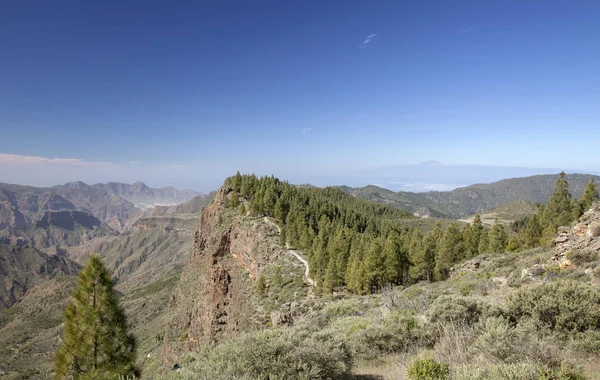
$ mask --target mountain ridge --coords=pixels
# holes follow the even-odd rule
[[[356,188],[345,186],[338,186],[341,190],[358,198],[368,200],[376,203],[388,205],[421,215],[437,216],[457,219],[467,217],[477,213],[487,211],[499,206],[516,201],[525,201],[533,203],[545,203],[549,198],[553,190],[557,175],[537,175],[533,176],[509,178],[490,183],[479,183],[459,188],[449,191],[432,191],[424,193],[406,192],[402,191],[396,192],[373,185]],[[571,173],[566,175],[571,194],[576,197],[580,197],[587,183],[591,178],[600,183],[600,176],[588,174]]]

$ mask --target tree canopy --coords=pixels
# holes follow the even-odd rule
[[[76,379],[116,379],[120,376],[127,376],[135,374],[136,344],[135,338],[129,333],[126,318],[113,289],[112,279],[108,271],[98,256],[94,254],[79,275],[78,284],[66,309],[65,318],[64,337],[55,357],[55,379],[71,378]]]

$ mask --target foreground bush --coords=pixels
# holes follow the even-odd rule
[[[490,306],[483,303],[472,298],[449,295],[441,295],[432,304],[427,313],[429,321],[433,324],[440,323],[450,323],[463,324],[471,326],[478,322],[481,317],[489,312]]]
[[[506,304],[508,308],[510,316],[514,322],[521,322],[526,319],[530,319],[540,330],[553,330],[561,333],[584,332],[588,330],[600,329],[600,293],[597,288],[591,285],[574,281],[563,280],[555,282],[546,282],[529,285],[519,289],[508,296]]]
[[[450,378],[450,372],[448,366],[443,363],[439,363],[429,357],[424,359],[417,359],[410,363],[407,369],[407,375],[410,380],[445,380]]]
[[[471,363],[463,365],[457,368],[452,377],[453,380],[552,380],[580,380],[584,379],[580,375],[569,372],[563,369],[553,370],[548,369],[541,365],[528,362],[521,363],[501,364],[479,363]]]
[[[405,351],[412,345],[419,344],[421,332],[415,319],[413,316],[400,312],[396,312],[380,318],[350,317],[342,318],[334,321],[328,330],[332,334],[348,342],[348,344],[354,356],[358,359],[372,359],[384,354]]]
[[[245,335],[212,348],[203,350],[191,356],[183,366],[182,377],[188,379],[209,379],[296,380],[343,379],[349,376],[352,363],[352,357],[348,346],[334,335],[323,332],[314,332],[307,329],[283,329],[279,330],[265,330]]]

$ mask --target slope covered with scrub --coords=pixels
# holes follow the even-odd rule
[[[185,357],[181,363],[181,369],[171,374],[171,378],[252,379],[269,378],[302,379],[349,378],[372,379],[596,379],[600,369],[600,285],[599,236],[600,208],[596,206],[583,216],[580,222],[557,238],[554,248],[529,250],[513,253],[479,255],[456,266],[448,280],[430,283],[425,281],[406,287],[387,288],[379,294],[359,296],[341,292],[335,296],[309,297],[299,302],[285,326],[273,326],[263,331],[247,333],[208,346]]]

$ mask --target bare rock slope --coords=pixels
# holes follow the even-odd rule
[[[302,276],[302,265],[296,262],[279,247],[277,229],[260,218],[254,218],[247,215],[240,216],[237,209],[229,209],[225,207],[228,189],[223,188],[215,196],[214,202],[200,213],[198,232],[195,233],[193,255],[183,271],[179,283],[169,303],[168,323],[165,329],[164,355],[168,362],[174,362],[184,353],[212,342],[233,336],[239,332],[251,330],[265,324],[264,318],[270,318],[254,291],[255,282],[264,271],[276,264],[287,262],[286,271],[295,271],[298,275]]]

